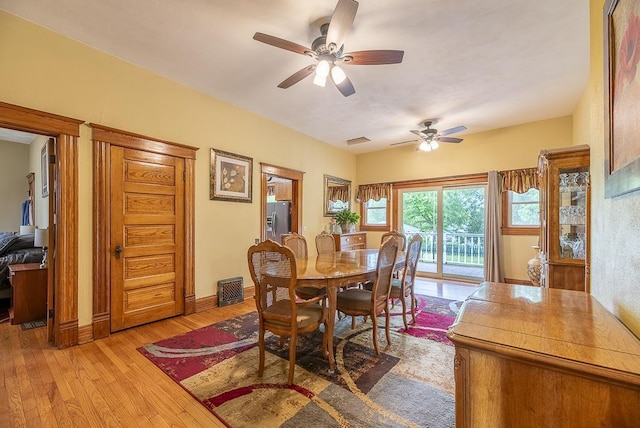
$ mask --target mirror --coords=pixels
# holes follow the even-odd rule
[[[350,209],[351,185],[351,181],[324,174],[324,217],[332,217],[337,213],[345,208]]]

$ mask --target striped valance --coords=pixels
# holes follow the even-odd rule
[[[525,169],[519,169],[500,172],[501,178],[501,192],[509,191],[513,191],[520,194],[526,192],[532,188],[539,189],[540,187],[539,176],[536,168],[529,168]]]
[[[356,200],[360,202],[365,202],[372,199],[378,201],[383,198],[390,199],[391,193],[391,184],[387,183],[378,183],[374,184],[359,185],[357,191],[356,196]]]
[[[349,186],[328,186],[327,196],[329,200],[334,202],[338,201],[347,202],[349,201]]]

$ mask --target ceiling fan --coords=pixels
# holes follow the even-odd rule
[[[317,65],[310,65],[296,72],[280,83],[277,87],[285,89],[297,83],[306,77],[315,72],[314,84],[324,87],[329,73],[332,80],[340,92],[346,97],[355,93],[355,89],[350,80],[339,65],[376,65],[401,63],[405,51],[393,50],[371,50],[343,53],[345,39],[352,27],[359,3],[354,0],[339,0],[330,21],[321,25],[320,29],[321,35],[313,41],[310,49],[293,42],[269,35],[257,32],[253,35],[253,39],[276,47],[312,57],[318,61]]]
[[[416,150],[431,151],[438,148],[440,142],[453,143],[459,143],[463,141],[463,139],[454,137],[448,137],[446,136],[463,131],[467,129],[465,126],[459,126],[439,132],[435,129],[430,127],[435,124],[435,120],[429,119],[420,123],[427,129],[419,130],[411,130],[410,132],[420,137],[420,140],[413,140],[390,144],[392,146],[418,142],[420,143]]]

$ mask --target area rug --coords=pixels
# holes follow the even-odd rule
[[[375,355],[372,343],[372,323],[359,318],[356,328],[352,330],[350,316],[336,321],[335,338],[336,372],[330,373],[327,361],[321,355],[322,332],[300,337],[298,342],[294,386],[286,385],[288,369],[288,342],[281,348],[278,336],[267,333],[265,372],[262,378],[258,378],[257,312],[248,314],[141,347],[139,351],[230,427],[447,427],[455,426],[453,362],[454,348],[445,335],[447,327],[452,324],[461,302],[418,296],[419,306],[415,324],[404,330],[400,304],[391,310],[391,345],[387,347],[384,335],[384,316],[378,320],[381,355]]]

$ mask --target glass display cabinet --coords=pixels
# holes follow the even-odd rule
[[[542,265],[541,286],[582,291],[589,291],[589,238],[588,229],[590,217],[589,206],[590,189],[589,184],[589,146],[584,145],[558,149],[540,151],[538,162],[540,178],[540,212],[541,218],[540,241],[540,258]]]

